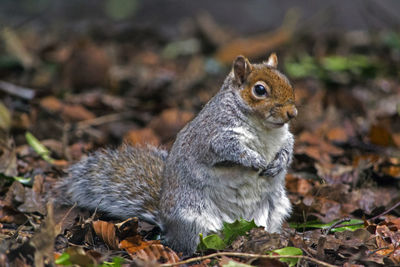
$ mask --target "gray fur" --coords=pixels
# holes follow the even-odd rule
[[[218,94],[211,99],[197,116],[179,132],[169,154],[151,147],[143,148],[125,147],[121,150],[107,150],[95,153],[84,160],[71,167],[68,177],[59,183],[55,191],[64,195],[58,202],[70,204],[75,202],[81,207],[106,212],[115,217],[124,218],[135,216],[159,225],[163,232],[164,243],[188,256],[194,252],[198,243],[200,233],[206,235],[222,228],[224,222],[232,222],[240,217],[249,220],[255,219],[256,223],[263,226],[270,232],[279,232],[284,218],[288,216],[291,207],[285,191],[284,183],[287,167],[291,161],[293,146],[293,138],[286,123],[283,127],[272,129],[268,128],[262,119],[254,115],[251,108],[244,102],[239,93],[241,89],[235,82],[231,71]]]
[[[157,149],[153,147],[134,147],[127,145],[123,145],[119,150],[107,149],[98,151],[70,167],[68,176],[61,180],[53,191],[56,203],[70,205],[77,203],[78,206],[91,210],[97,209],[112,216],[124,219],[136,216],[146,221],[156,224],[160,224],[158,217],[158,206],[161,182],[161,176],[167,154],[165,150]]]
[[[286,170],[292,156],[293,142],[293,137],[288,130],[287,125],[277,129],[269,129],[265,127],[262,120],[252,115],[250,109],[243,101],[239,94],[240,89],[232,84],[232,74],[225,82],[222,90],[211,99],[196,118],[180,131],[167,159],[161,193],[161,219],[163,226],[165,242],[175,249],[188,255],[194,252],[198,243],[198,233],[206,235],[222,228],[224,222],[231,222],[241,217],[248,220],[255,219],[257,224],[265,226],[268,231],[279,232],[283,219],[290,213],[290,203],[286,195],[284,184]],[[228,167],[225,162],[232,163]]]

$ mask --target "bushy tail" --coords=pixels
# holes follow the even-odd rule
[[[76,206],[92,210],[96,210],[106,213],[111,216],[123,219],[135,216],[154,224],[159,224],[158,215],[162,172],[164,167],[167,152],[150,146],[146,147],[133,147],[128,145],[124,145],[115,150],[109,149],[102,150],[94,153],[69,168],[69,174],[56,184],[52,194],[57,204],[68,205],[78,204]]]

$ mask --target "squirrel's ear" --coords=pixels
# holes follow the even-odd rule
[[[240,84],[241,84],[244,82],[248,75],[251,71],[253,67],[252,66],[248,60],[248,59],[243,56],[238,56],[235,60],[233,64],[233,68],[235,80]]]
[[[278,59],[276,54],[274,53],[272,53],[269,57],[267,62],[267,66],[268,65],[272,67],[277,68],[278,63]]]

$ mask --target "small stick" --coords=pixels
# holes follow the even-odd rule
[[[29,100],[33,99],[35,95],[35,91],[32,89],[19,86],[13,84],[8,82],[2,81],[0,81],[0,89],[5,92],[12,95],[25,99]]]
[[[326,229],[324,234],[326,235],[329,234],[330,231],[335,228],[339,228],[339,224],[340,225],[344,222],[348,222],[352,219],[348,218],[344,218],[340,220],[331,225],[330,227]],[[348,225],[343,225],[346,226]]]
[[[131,114],[131,112],[123,112],[121,113],[111,114],[99,117],[92,119],[82,121],[77,123],[76,128],[76,129],[81,130],[83,130],[92,126],[97,126],[99,125],[108,123],[124,119],[127,116]]]
[[[322,266],[329,267],[337,267],[337,265],[333,265],[316,259],[308,256],[298,255],[286,255],[288,256],[282,255],[269,255],[251,254],[247,253],[231,252],[217,252],[219,253],[214,253],[209,255],[197,257],[174,263],[166,264],[162,264],[159,266],[164,267],[170,267],[194,262],[221,256],[243,257],[246,258],[263,258],[274,259],[283,258],[302,259],[314,262]]]
[[[399,206],[400,206],[400,201],[398,202],[393,206],[387,210],[380,214],[372,218],[368,219],[369,220],[374,220],[384,215],[385,215],[393,210]]]

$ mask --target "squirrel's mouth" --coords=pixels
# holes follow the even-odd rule
[[[268,124],[269,124],[271,128],[279,128],[283,126],[284,126],[285,123],[283,122],[270,122],[269,120]]]

